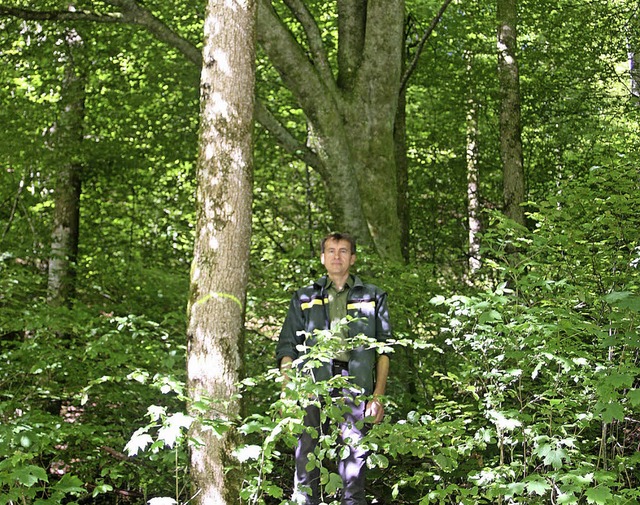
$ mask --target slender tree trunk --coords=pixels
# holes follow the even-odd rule
[[[522,205],[525,201],[525,180],[521,134],[521,122],[519,77],[516,53],[517,29],[517,7],[516,0],[497,0],[497,20],[498,24],[497,37],[498,59],[498,69],[500,85],[500,148],[503,171],[504,212],[506,216],[518,223],[524,225],[525,221],[524,210]]]
[[[53,149],[58,162],[54,195],[53,226],[51,240],[51,250],[48,268],[48,301],[53,305],[70,305],[75,294],[76,266],[78,251],[81,184],[82,165],[79,161],[83,137],[85,86],[85,80],[82,71],[81,53],[83,48],[83,41],[75,30],[68,30],[60,47],[64,50],[65,65],[61,91],[61,110],[59,118],[53,129]]]
[[[192,415],[199,419],[193,424],[192,436],[200,442],[191,448],[191,473],[194,502],[203,505],[236,505],[239,501],[240,476],[232,453],[236,443],[236,436],[233,429],[218,435],[211,424],[235,422],[241,412],[236,386],[242,375],[242,351],[246,288],[248,275],[251,226],[253,103],[255,75],[255,0],[221,2],[208,0],[204,29],[203,64],[201,79],[201,119],[197,176],[197,218],[189,309],[187,365],[188,384]]]
[[[637,52],[630,50],[628,55],[630,71],[630,84],[631,92],[632,96],[637,99],[640,98],[640,58]]]
[[[401,251],[403,259],[407,264],[410,260],[410,218],[408,161],[406,143],[406,90],[402,89],[399,96],[399,100],[395,123],[395,143],[397,180],[398,192],[398,215],[400,226],[400,231]]]
[[[471,74],[473,66],[473,55],[467,52],[467,75],[470,83],[467,104],[466,131],[466,150],[467,184],[468,242],[468,259],[469,278],[472,279],[476,272],[481,267],[479,234],[481,227],[479,216],[480,209],[479,192],[478,142],[478,122],[477,99],[473,79]]]
[[[638,28],[638,15],[636,11],[630,19],[627,25],[627,47],[629,67],[630,83],[631,94],[636,100],[640,98],[640,57],[638,53],[640,47],[640,43],[638,41],[638,35],[640,35],[640,31]],[[640,101],[636,101],[636,105],[640,104]]]

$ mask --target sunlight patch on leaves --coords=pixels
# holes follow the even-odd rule
[[[505,413],[494,410],[490,410],[488,414],[491,420],[496,426],[500,430],[508,431],[512,431],[523,424],[517,419],[512,418],[508,418]]]
[[[129,441],[125,446],[124,450],[126,451],[129,456],[135,456],[140,452],[144,451],[147,446],[153,442],[152,436],[147,433],[145,428],[141,428],[136,430]]]
[[[176,505],[178,502],[174,499],[170,497],[157,497],[149,500],[147,501],[148,505]]]
[[[236,449],[233,454],[237,458],[239,462],[243,463],[250,460],[256,460],[260,457],[262,450],[261,446],[257,445],[245,445]]]

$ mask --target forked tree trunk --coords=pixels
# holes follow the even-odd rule
[[[498,24],[497,37],[498,59],[498,70],[500,86],[500,151],[503,169],[504,214],[509,218],[520,224],[524,225],[525,221],[524,210],[522,205],[525,201],[525,180],[521,134],[521,120],[519,74],[516,53],[517,5],[515,0],[497,0],[497,20]]]
[[[242,408],[236,395],[238,382],[242,375],[242,349],[246,287],[249,268],[252,186],[252,146],[255,44],[255,0],[224,2],[208,0],[204,29],[203,64],[201,78],[201,119],[197,176],[197,216],[188,321],[187,373],[191,413],[197,419],[190,434],[201,443],[192,446],[190,456],[194,503],[205,505],[235,505],[239,503],[240,478],[233,455],[236,440],[233,429],[219,436],[209,425],[236,421]]]
[[[329,203],[336,226],[355,235],[361,242],[373,244],[382,257],[401,260],[401,228],[398,207],[398,187],[394,133],[401,79],[404,19],[404,0],[392,0],[369,2],[361,0],[341,0],[337,1],[339,42],[337,72],[333,71],[318,25],[302,0],[288,0],[286,4],[303,29],[303,42],[281,21],[269,0],[259,0],[258,38],[273,64],[305,113],[309,128],[309,145],[315,156],[314,168],[319,171],[325,182]]]
[[[298,102],[306,117],[309,134],[305,142],[298,139],[279,122],[263,103],[256,104],[256,119],[288,150],[319,172],[327,188],[327,206],[333,214],[335,227],[350,232],[364,243],[373,244],[383,258],[402,259],[403,235],[409,225],[400,221],[406,217],[404,209],[398,208],[399,194],[403,181],[398,179],[394,141],[396,113],[400,93],[416,66],[421,48],[405,75],[401,77],[405,0],[336,0],[339,43],[336,68],[333,67],[333,39],[326,48],[322,32],[304,0],[255,0],[258,4],[257,31],[259,40],[270,61],[280,74],[284,84]],[[140,2],[132,0],[111,0],[111,4],[120,10],[109,21],[141,25],[159,39],[173,46],[198,66],[203,64],[200,52],[196,46],[175,32]],[[106,17],[93,12],[49,13],[27,9],[15,9],[26,19],[93,19]],[[419,44],[422,48],[452,0],[445,0]],[[299,25],[291,30],[279,15],[287,9]],[[230,6],[241,0],[230,0],[226,2]]]

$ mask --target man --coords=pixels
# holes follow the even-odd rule
[[[349,454],[338,462],[338,470],[343,482],[342,505],[365,505],[365,473],[367,452],[357,444],[366,433],[365,417],[377,424],[383,419],[384,411],[380,398],[385,392],[390,358],[370,346],[350,342],[354,337],[363,335],[378,342],[386,342],[392,335],[388,312],[386,293],[371,284],[365,284],[349,271],[356,261],[356,241],[347,234],[332,233],[321,241],[321,262],[328,273],[310,285],[299,290],[294,294],[277,344],[276,358],[284,374],[302,354],[301,348],[313,346],[321,336],[316,330],[332,330],[340,336],[343,343],[328,362],[323,361],[311,371],[315,381],[323,381],[337,375],[347,377],[351,386],[348,390],[333,391],[332,396],[341,396],[348,408],[339,426],[340,441],[348,446]],[[317,444],[315,433],[321,434],[327,427],[320,424],[320,408],[314,403],[305,409],[304,425],[315,429],[306,431],[299,437],[295,455],[294,502],[309,505],[316,505],[320,500],[319,488],[320,470],[307,464]]]

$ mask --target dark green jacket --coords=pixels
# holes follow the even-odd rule
[[[278,365],[283,357],[288,356],[295,360],[299,358],[301,353],[296,347],[303,344],[309,347],[315,344],[316,338],[313,331],[329,329],[329,320],[327,307],[328,297],[325,289],[328,281],[327,276],[323,276],[312,284],[300,289],[293,295],[287,315],[280,334],[276,350],[276,357]],[[353,286],[349,291],[347,299],[347,315],[354,319],[349,322],[349,338],[363,334],[380,342],[386,342],[392,338],[392,331],[388,313],[387,294],[374,285],[364,283],[355,275]],[[373,393],[373,382],[377,353],[375,349],[361,346],[352,350],[349,362],[349,375],[354,377],[354,382],[368,394]],[[315,381],[328,380],[331,376],[330,363],[324,363],[313,371]]]

